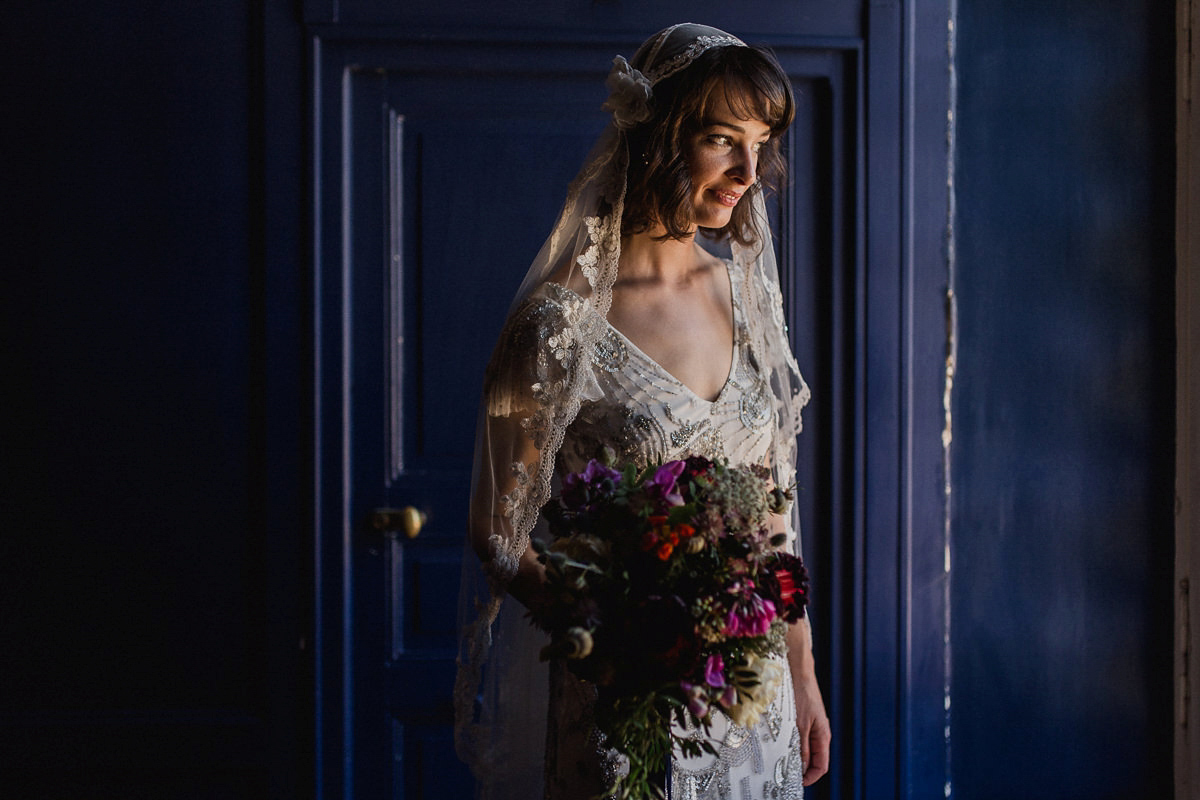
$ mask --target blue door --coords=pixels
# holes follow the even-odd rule
[[[895,447],[899,422],[882,412],[867,442],[863,416],[903,395],[895,365],[885,355],[869,396],[863,380],[870,335],[891,343],[905,314],[899,241],[900,82],[881,65],[870,107],[865,37],[871,24],[878,53],[896,55],[903,29],[894,7],[871,11],[838,1],[806,3],[803,15],[766,0],[738,5],[680,2],[628,19],[615,4],[540,2],[515,8],[463,1],[418,11],[392,3],[344,2],[305,6],[312,38],[317,455],[318,785],[321,798],[449,798],[469,796],[471,779],[452,751],[451,715],[458,591],[477,401],[484,367],[516,287],[554,220],[570,179],[603,126],[604,77],[615,54],[631,55],[645,36],[674,21],[701,20],[773,47],[795,84],[800,112],[787,146],[795,177],[774,203],[782,275],[795,350],[816,397],[808,410],[799,463],[805,551],[816,578],[815,622],[820,639],[845,645],[818,648],[821,676],[837,735],[834,767],[815,797],[851,797],[868,785],[874,798],[896,793],[906,771],[910,749],[897,739],[898,648],[928,645],[940,654],[940,613],[934,601],[904,628],[895,621],[896,595],[912,583],[898,575],[896,510],[888,504],[868,519],[863,487],[891,496],[908,475],[867,471],[866,449]],[[866,326],[868,250],[879,253],[873,287],[878,322]],[[928,672],[935,726],[941,747],[942,681]],[[874,733],[861,726],[866,691],[881,708]],[[872,147],[877,171],[869,204],[863,161]],[[882,133],[868,137],[864,117],[876,105]],[[886,609],[887,621],[864,628],[873,604]],[[873,679],[863,672],[868,646],[881,665]],[[868,556],[879,576],[868,590],[862,578]],[[940,794],[943,780],[934,767],[924,777]],[[868,553],[862,544],[869,531],[879,546]]]

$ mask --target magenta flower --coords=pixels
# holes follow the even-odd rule
[[[748,589],[729,612],[726,618],[726,634],[733,636],[762,636],[769,630],[770,624],[776,615],[775,606],[771,601],[762,598]]]
[[[724,671],[724,665],[722,657],[718,652],[709,656],[706,663],[705,670],[705,680],[708,685],[714,688],[721,688],[726,686]]]
[[[665,463],[656,470],[652,478],[645,483],[644,487],[651,498],[661,500],[668,506],[676,506],[683,505],[684,501],[680,493],[677,480],[683,472],[686,465],[684,461],[678,460]]]

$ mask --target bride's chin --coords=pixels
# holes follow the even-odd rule
[[[725,227],[730,221],[732,212],[728,208],[721,212],[713,212],[696,215],[696,225],[701,228],[712,229],[717,229]]]

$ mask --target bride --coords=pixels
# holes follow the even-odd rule
[[[694,454],[768,466],[777,485],[794,485],[795,440],[808,394],[788,344],[763,188],[784,175],[778,141],[794,117],[790,84],[772,55],[712,27],[682,23],[647,39],[629,63],[617,56],[609,77],[611,123],[571,186],[562,213],[517,294],[486,375],[471,500],[469,542],[484,568],[468,563],[463,586],[464,629],[456,688],[456,745],[475,771],[482,797],[569,800],[602,796],[622,767],[602,744],[591,721],[596,692],[557,663],[537,664],[538,634],[522,617],[522,606],[537,601],[543,574],[529,541],[540,534],[540,511],[561,474],[581,470],[603,445],[614,449],[622,462],[653,463]],[[830,730],[814,672],[808,621],[803,619],[789,628],[786,676],[770,708],[752,728],[743,728],[718,711],[709,736],[718,754],[672,759],[666,781],[670,798],[795,799],[827,770]],[[716,242],[728,241],[732,259],[719,258],[697,242],[697,232]],[[792,519],[778,518],[778,526],[797,547]]]

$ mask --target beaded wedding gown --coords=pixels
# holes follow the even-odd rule
[[[568,427],[557,461],[559,475],[579,471],[606,445],[616,450],[619,462],[643,464],[700,455],[736,464],[764,462],[773,432],[771,395],[749,341],[743,313],[741,277],[736,269],[729,269],[735,334],[730,372],[718,396],[712,401],[697,396],[604,320],[595,321],[605,327],[591,353],[599,388],[598,397],[583,403],[574,422]],[[803,796],[800,744],[790,674],[784,664],[782,685],[770,707],[753,728],[740,727],[718,710],[708,736],[719,752],[683,760],[672,759],[668,796],[687,800],[797,800]],[[599,743],[590,718],[596,692],[559,665],[551,665],[546,758],[546,797],[550,800],[576,800],[599,796],[620,770],[620,762]],[[531,330],[556,330],[558,317],[593,313],[578,295],[560,285],[549,282],[531,297],[525,313]],[[682,732],[698,739],[706,735],[701,729]]]

